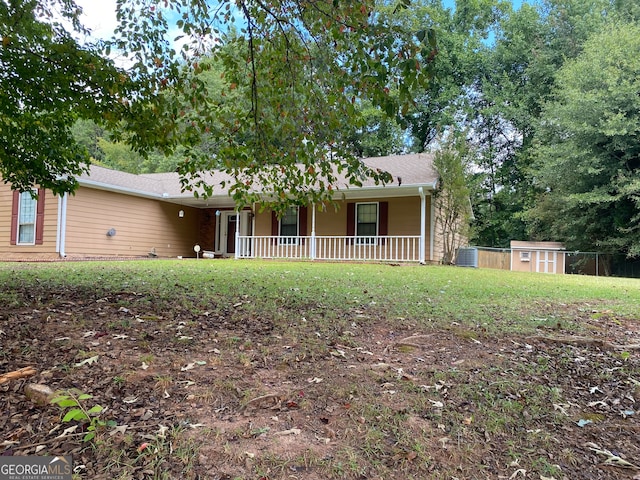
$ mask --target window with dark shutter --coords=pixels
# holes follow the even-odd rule
[[[375,244],[378,233],[378,203],[356,203],[355,220],[355,224],[356,244]]]
[[[285,212],[285,213],[280,220],[280,227],[279,232],[280,240],[280,244],[297,244],[298,228],[298,207],[290,207]]]
[[[37,190],[37,199],[33,197],[31,191],[23,192],[13,191],[11,222],[10,239],[10,245],[39,245],[43,244],[44,238],[44,227],[45,189],[41,188]]]

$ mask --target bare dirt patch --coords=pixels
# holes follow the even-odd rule
[[[587,329],[582,341],[558,323],[527,337],[496,337],[452,323],[449,328],[430,332],[406,323],[399,330],[392,319],[379,317],[376,312],[346,311],[346,327],[330,334],[316,326],[312,317],[288,324],[244,310],[241,304],[196,313],[176,305],[169,311],[154,307],[154,298],[126,291],[98,299],[83,291],[51,292],[29,290],[30,305],[4,309],[0,315],[0,374],[32,366],[35,374],[1,382],[0,442],[3,455],[72,454],[79,478],[296,479],[487,478],[640,479],[640,390],[639,321],[618,318],[605,310],[586,312],[576,306],[562,306],[563,318],[575,314]],[[89,421],[62,422],[66,410],[50,404],[38,404],[24,394],[26,385],[36,383],[58,392],[82,392],[93,396],[82,403],[88,407],[101,405],[96,439],[83,443]]]

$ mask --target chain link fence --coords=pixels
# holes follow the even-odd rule
[[[634,278],[640,278],[640,258],[631,259],[622,254],[607,254],[596,252],[565,252],[565,274],[570,274],[600,276],[612,276]],[[460,249],[459,254],[463,251],[468,254],[470,250],[475,250],[474,255],[465,255],[465,263],[457,263],[462,266],[470,266],[480,268],[488,268],[510,270],[511,249],[503,248],[475,247]],[[461,260],[460,254],[457,260]],[[473,261],[468,262],[469,258]]]
[[[630,259],[621,254],[606,254],[595,252],[566,252],[566,262],[565,273],[570,274],[578,274],[600,276],[613,276],[635,278],[640,278],[640,259]]]

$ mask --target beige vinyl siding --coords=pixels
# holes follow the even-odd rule
[[[45,205],[43,233],[43,245],[10,245],[11,231],[11,217],[13,198],[13,192],[8,184],[0,183],[0,260],[23,260],[30,259],[34,260],[47,259],[53,259],[58,257],[56,250],[58,205],[58,197],[53,195],[50,191],[45,191]]]
[[[67,209],[66,254],[71,257],[76,256],[147,256],[154,248],[157,255],[161,257],[194,256],[193,246],[198,242],[200,223],[200,210],[155,200],[95,189],[80,187],[75,196],[69,197]],[[107,232],[111,229],[115,229],[115,235],[108,237]],[[184,217],[179,217],[179,210],[185,211]]]

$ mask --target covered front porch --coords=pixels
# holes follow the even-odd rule
[[[337,209],[317,206],[297,207],[289,210],[279,219],[270,211],[257,212],[253,209],[215,211],[215,232],[214,251],[217,256],[234,257],[240,259],[250,258],[337,261],[413,262],[425,263],[434,259],[434,228],[431,195],[421,188],[414,188],[412,194],[388,198],[352,198],[341,202]]]

